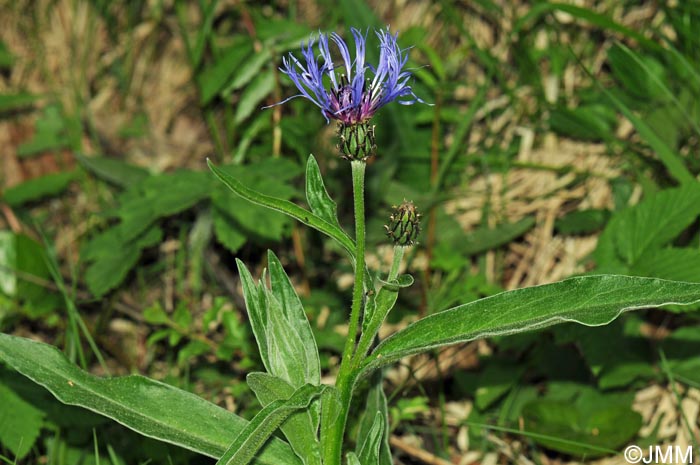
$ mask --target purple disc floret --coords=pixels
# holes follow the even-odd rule
[[[318,40],[318,56],[314,55],[313,47],[316,42],[312,37],[306,45],[302,44],[303,63],[290,53],[288,57],[283,57],[283,67],[279,69],[294,82],[300,93],[279,103],[284,103],[295,97],[306,97],[320,108],[326,120],[335,119],[346,125],[353,125],[366,122],[382,107],[392,101],[407,105],[417,102],[426,103],[415,95],[408,83],[412,75],[409,71],[403,69],[408,59],[407,49],[401,50],[397,43],[398,34],[392,35],[388,29],[375,31],[380,43],[380,54],[378,66],[374,67],[365,63],[366,37],[357,29],[351,28],[355,43],[355,56],[352,60],[348,46],[336,32],[329,35],[320,33]],[[329,45],[329,38],[338,48],[342,62],[339,66],[334,64]]]

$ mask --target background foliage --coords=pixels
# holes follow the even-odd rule
[[[368,241],[370,268],[388,267],[388,247],[382,229],[391,205],[409,197],[425,212],[424,234],[407,259],[417,283],[402,295],[390,320],[398,327],[425,315],[498,292],[589,273],[615,273],[700,282],[699,190],[696,179],[700,166],[700,6],[695,2],[585,2],[581,4],[494,2],[275,1],[270,3],[157,1],[90,1],[3,2],[0,18],[0,141],[0,331],[47,341],[61,348],[70,360],[96,374],[140,373],[193,392],[249,419],[262,408],[243,380],[264,365],[254,346],[234,259],[242,259],[256,278],[266,262],[266,249],[274,248],[309,313],[324,375],[334,373],[342,346],[352,268],[334,243],[278,214],[236,199],[206,170],[205,157],[262,193],[295,202],[305,199],[304,172],[310,151],[315,155],[344,225],[350,224],[352,198],[346,164],[336,157],[331,126],[302,100],[260,111],[295,91],[277,70],[283,53],[294,50],[315,31],[391,25],[410,52],[415,92],[435,107],[387,107],[377,116],[379,156],[368,169]],[[628,315],[603,328],[562,326],[525,335],[471,343],[411,359],[386,373],[392,446],[400,463],[420,463],[427,455],[439,463],[466,463],[486,459],[587,461],[615,454],[626,444],[695,444],[700,406],[697,313],[653,310]],[[93,414],[65,405],[6,366],[0,372],[0,448],[6,463],[185,463],[208,460],[188,451],[142,437]],[[361,418],[353,428],[368,428]]]

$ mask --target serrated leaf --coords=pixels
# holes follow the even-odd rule
[[[560,282],[505,292],[431,315],[412,324],[384,340],[363,363],[363,374],[404,357],[446,345],[465,342],[481,338],[518,333],[542,328],[563,322],[574,322],[588,326],[600,326],[610,322],[626,311],[643,308],[655,308],[673,304],[686,305],[700,302],[700,284],[636,277],[609,275],[597,275],[571,278]]]
[[[153,246],[162,240],[162,229],[153,226],[134,238],[129,234],[123,234],[123,229],[119,227],[114,227],[95,237],[83,248],[82,257],[85,261],[92,262],[85,272],[85,279],[89,289],[94,296],[100,297],[120,284],[132,268],[136,265],[143,249]]]
[[[120,195],[118,200],[120,204],[117,214],[122,220],[121,226],[124,239],[128,239],[139,234],[155,221],[160,218],[176,214],[190,208],[197,203],[211,195],[212,184],[206,173],[184,170],[173,173],[156,175],[146,178]]]
[[[319,421],[318,408],[313,407],[320,405],[315,402],[310,405],[309,409],[294,413],[282,424],[281,428],[290,445],[305,465],[321,465],[320,446],[317,436]],[[266,373],[250,373],[246,378],[247,383],[263,406],[267,405],[275,401],[288,399],[294,394],[294,387],[282,379]]]
[[[3,406],[0,410],[0,442],[11,451],[15,459],[20,460],[26,456],[33,447],[43,425],[44,413],[29,403],[0,381],[0,402]]]
[[[526,430],[535,433],[531,438],[536,442],[550,449],[577,456],[595,457],[612,453],[635,436],[642,424],[642,419],[640,414],[631,410],[629,401],[618,395],[602,395],[597,392],[584,391],[576,396],[564,396],[564,399],[546,398],[531,401],[523,407],[522,415]]]
[[[689,248],[669,248],[665,249],[653,250],[641,256],[631,268],[632,273],[636,275],[654,277],[673,280],[693,282],[700,282],[700,250]]]
[[[32,201],[43,199],[43,198],[56,195],[64,191],[73,180],[77,177],[77,171],[67,171],[46,175],[29,180],[5,190],[2,196],[3,200],[9,205],[14,207]]]
[[[592,257],[600,264],[608,265],[613,257],[618,257],[628,267],[633,266],[640,257],[665,245],[676,237],[700,215],[700,186],[696,183],[679,188],[662,191],[651,195],[637,205],[618,212],[614,215],[601,235],[598,246]]]
[[[240,433],[217,462],[217,465],[245,465],[251,462],[258,451],[280,425],[292,414],[297,411],[308,407],[311,402],[323,392],[326,386],[315,386],[306,384],[298,388],[288,400],[277,400],[264,407]]]
[[[8,365],[47,389],[61,402],[82,407],[112,419],[145,436],[176,445],[215,458],[220,457],[226,450],[232,436],[244,430],[249,425],[247,421],[193,394],[141,376],[130,376],[107,379],[93,376],[69,362],[59,350],[49,345],[0,333],[0,358]],[[265,448],[256,458],[256,463],[268,465],[290,464],[301,465],[290,447],[281,440],[272,439]]]
[[[327,191],[321,175],[319,167],[313,155],[309,155],[307,162],[305,184],[306,196],[307,202],[313,213],[317,215],[333,226],[340,227],[337,215],[337,205],[329,195]]]
[[[226,214],[215,208],[213,215],[213,220],[214,232],[218,241],[231,252],[235,253],[244,245],[247,240],[246,236],[242,233],[233,220]]]
[[[148,171],[140,167],[126,163],[125,161],[115,158],[90,156],[90,157],[79,154],[74,154],[82,166],[99,178],[123,188],[130,187],[138,184],[150,176]]]

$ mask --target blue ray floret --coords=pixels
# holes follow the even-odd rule
[[[426,103],[415,95],[408,83],[413,74],[403,69],[408,59],[407,49],[401,50],[397,43],[398,34],[392,35],[388,29],[375,31],[380,43],[380,56],[378,65],[374,67],[365,63],[366,35],[353,27],[351,31],[355,41],[355,56],[352,60],[348,46],[336,32],[329,35],[321,33],[318,39],[318,57],[314,52],[313,47],[316,42],[312,37],[306,45],[302,44],[303,63],[292,54],[283,58],[283,67],[279,69],[292,80],[301,92],[279,103],[284,103],[293,98],[302,96],[307,98],[319,107],[327,121],[334,119],[348,126],[366,123],[383,106],[395,100],[399,103],[409,105],[417,102]],[[338,48],[342,62],[339,66],[334,63],[329,45],[329,38]]]

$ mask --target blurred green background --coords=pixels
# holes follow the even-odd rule
[[[243,381],[247,372],[260,368],[233,263],[237,256],[260,274],[268,247],[276,250],[303,299],[322,354],[323,372],[332,378],[344,340],[352,280],[351,267],[332,243],[287,218],[236,198],[206,170],[207,157],[258,191],[299,202],[304,201],[303,168],[310,153],[314,153],[347,231],[353,231],[349,164],[337,156],[333,126],[304,98],[261,111],[297,91],[279,69],[281,58],[320,31],[336,31],[350,41],[349,27],[368,29],[368,62],[376,62],[379,48],[371,30],[389,25],[409,51],[414,93],[433,105],[388,105],[376,115],[378,155],[367,168],[368,266],[387,271],[392,250],[382,231],[392,205],[410,198],[424,213],[423,233],[406,262],[417,283],[402,294],[389,323],[399,328],[416,318],[507,289],[540,284],[583,273],[618,273],[700,282],[700,191],[700,4],[697,0],[552,2],[415,0],[145,1],[3,0],[0,9],[0,330],[59,345],[74,362],[98,375],[140,373],[192,391],[248,418],[261,408]],[[395,461],[400,464],[540,463],[591,462],[615,456],[627,443],[697,445],[700,404],[698,312],[642,311],[602,328],[560,327],[531,334],[472,343],[412,359],[386,373]],[[214,463],[187,451],[146,439],[90,413],[62,405],[41,388],[0,365],[0,461],[13,464]]]

